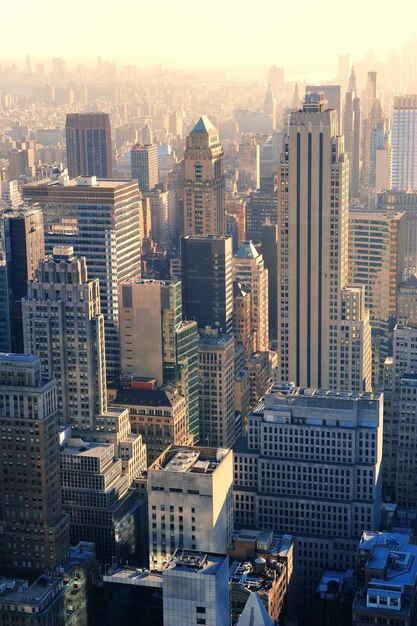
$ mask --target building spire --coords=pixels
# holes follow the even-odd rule
[[[357,93],[357,87],[355,69],[353,64],[352,67],[348,85],[348,92],[352,92]]]

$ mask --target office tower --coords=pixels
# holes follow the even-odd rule
[[[26,353],[36,354],[42,358],[42,370],[48,378],[57,377],[57,407],[61,424],[71,424],[75,429],[94,430],[94,415],[105,413],[106,407],[104,320],[100,310],[99,279],[88,279],[85,258],[77,258],[74,254],[71,246],[55,246],[53,250],[53,255],[40,262],[33,279],[28,282],[27,296],[22,300],[22,314],[24,333],[24,345]]]
[[[133,444],[135,470],[133,474],[135,478],[146,470],[146,446],[142,445],[141,436],[131,435],[122,440],[116,459],[114,444],[105,442],[88,442],[79,438],[65,438],[61,447],[60,459],[63,506],[69,516],[71,544],[78,543],[81,539],[94,542],[98,561],[103,564],[112,562],[113,558],[125,561],[135,561],[140,550],[138,532],[138,503],[135,492],[131,485],[131,477],[124,467],[123,448]]]
[[[233,530],[233,452],[225,448],[191,447],[178,448],[170,446],[148,469],[147,492],[148,496],[149,540],[149,553],[150,567],[157,569],[179,548],[196,550],[225,554],[230,544]]]
[[[332,109],[337,111],[337,120],[338,124],[337,129],[338,130],[337,134],[343,134],[343,118],[342,95],[342,90],[340,85],[306,85],[306,94],[311,93],[323,93],[324,98],[327,102],[326,109]]]
[[[417,322],[417,277],[413,275],[399,285],[397,295],[397,309],[396,318],[398,323],[407,324],[407,322]]]
[[[345,140],[345,150],[349,157],[349,194],[350,198],[358,198],[360,189],[360,157],[361,135],[361,119],[360,100],[357,94],[356,77],[353,65],[349,81],[348,90],[345,95],[344,123],[343,129]]]
[[[158,145],[143,145],[137,144],[131,148],[131,172],[132,178],[138,180],[139,188],[140,192],[148,192],[158,184]]]
[[[349,54],[338,54],[338,70],[337,79],[340,84],[345,87],[348,80],[349,72],[349,67],[350,59]]]
[[[202,624],[209,626],[228,626],[230,622],[229,609],[229,568],[228,557],[223,554],[211,554],[204,551],[189,551],[180,548],[175,553],[169,566],[162,571],[163,586],[163,626],[170,626]]]
[[[363,101],[364,105],[364,119],[368,119],[371,114],[371,111],[377,97],[377,71],[368,71]]]
[[[53,246],[72,245],[76,257],[85,257],[90,278],[99,279],[101,310],[104,315],[106,350],[107,377],[113,379],[120,373],[118,289],[119,284],[127,280],[140,278],[141,268],[141,237],[139,215],[139,193],[136,181],[114,181],[92,178],[70,179],[64,176],[50,183],[40,183],[24,186],[24,198],[39,205],[43,212],[45,227],[45,247],[48,254],[52,252]]]
[[[256,190],[260,188],[260,146],[256,142],[254,137],[252,137],[239,144],[237,165],[239,177],[238,180],[238,190],[245,192],[249,189]]]
[[[183,311],[181,296],[181,282],[177,280],[167,281],[145,280],[122,283],[119,292],[121,362],[122,373],[129,372],[137,376],[155,378],[159,387],[168,384],[175,385],[187,401],[187,429],[194,438],[194,442],[198,440],[199,415],[198,396],[198,344],[197,323],[189,320],[182,321]]]
[[[364,532],[358,545],[355,572],[358,581],[358,585],[352,608],[353,623],[359,626],[365,626],[371,623],[389,624],[397,622],[403,626],[413,626],[415,619],[417,598],[415,592],[417,584],[417,550],[409,531],[403,529],[399,532]]]
[[[241,346],[244,353],[244,357],[246,361],[250,359],[251,355],[255,350],[255,332],[251,318],[251,295],[249,287],[235,280],[233,284],[234,321],[233,333],[236,346]]]
[[[170,200],[171,192],[167,190],[155,189],[151,191],[144,192],[142,196],[142,200],[147,199],[149,202],[149,207],[151,218],[151,239],[159,246],[167,246],[169,245],[172,226],[170,218]]]
[[[5,181],[1,181],[1,199],[5,202],[8,207],[14,208],[18,206],[22,203],[22,199],[19,190],[19,183],[17,180]]]
[[[66,624],[65,590],[66,586],[62,577],[54,576],[47,576],[43,574],[30,584],[28,580],[0,577],[1,584],[4,589],[2,593],[2,603],[0,607],[0,622],[5,625],[12,624],[16,626],[28,626],[36,620],[36,624],[40,626],[48,626],[52,624],[56,626],[62,626]]]
[[[377,194],[377,209],[395,212],[404,212],[406,215],[406,246],[405,257],[404,278],[415,275],[417,268],[417,193],[402,191],[388,190]]]
[[[342,290],[342,301],[340,327],[340,351],[339,355],[337,379],[339,383],[339,388],[347,391],[352,390],[372,390],[372,351],[371,330],[369,312],[365,307],[365,286],[355,286],[347,285]]]
[[[182,295],[184,316],[188,319],[195,319],[199,328],[211,327],[218,329],[220,333],[231,334],[233,325],[232,246],[232,238],[228,236],[188,236],[181,238],[182,279]]]
[[[264,261],[265,267],[268,271],[268,309],[269,331],[269,338],[273,340],[277,340],[278,298],[278,264],[279,260],[278,237],[278,225],[266,223],[262,226],[261,233],[261,251]]]
[[[66,138],[68,171],[71,178],[79,176],[96,176],[100,178],[112,178],[112,148],[110,119],[108,113],[69,113],[66,118]]]
[[[413,321],[406,324],[396,324],[393,335],[393,356],[386,359],[384,377],[384,409],[383,492],[386,499],[396,503],[401,507],[409,507],[409,498],[415,499],[414,479],[407,485],[404,481],[405,472],[409,471],[410,463],[415,463],[414,440],[413,426],[415,422],[415,412],[416,400],[412,388],[415,384],[413,373],[417,371],[417,327]],[[415,502],[411,508],[415,510]]]
[[[375,387],[382,384],[383,365],[388,354],[389,340],[389,328],[396,316],[397,302],[397,290],[403,279],[406,244],[406,218],[405,213],[377,210],[350,209],[349,216],[349,284],[359,286],[365,285],[365,305],[370,314],[370,322],[372,331],[373,385]]]
[[[276,127],[277,109],[276,100],[274,92],[271,87],[271,85],[268,85],[268,88],[265,94],[264,104],[263,109],[264,114],[270,116],[272,121],[272,127],[274,131]]]
[[[0,560],[4,566],[40,570],[61,565],[69,549],[68,520],[62,511],[60,483],[58,435],[58,421],[55,380],[48,379],[42,375],[41,360],[35,355],[1,354],[0,359],[0,427],[2,435],[0,442],[0,455],[3,460],[0,469],[0,489],[2,494],[0,507]]]
[[[200,443],[206,446],[217,447],[230,447],[235,440],[234,380],[235,376],[235,348],[234,337],[227,335],[210,335],[200,337],[199,346],[199,379],[200,387],[199,391],[200,409]]]
[[[237,233],[236,250],[241,246],[245,238],[246,228],[246,201],[242,199],[227,199],[226,202],[226,217],[231,216],[235,219],[237,228]],[[226,234],[231,234],[230,232],[226,232]]]
[[[186,149],[184,155],[184,231],[187,236],[225,234],[225,182],[223,170],[223,149],[216,129],[207,117],[202,116],[186,139]]]
[[[405,95],[394,97],[394,106],[392,128],[392,188],[395,190],[417,190],[417,162],[415,158],[415,153],[417,142],[417,95]]]
[[[383,190],[390,189],[392,185],[391,180],[391,133],[389,127],[389,121],[385,118],[376,121],[376,123],[370,133],[370,158],[368,186],[369,190],[369,206],[374,209],[376,202],[376,195]]]
[[[24,176],[31,180],[35,175],[35,146],[33,141],[25,141],[16,141],[16,148],[12,149],[8,154],[9,166],[8,178],[10,181],[18,179],[20,176]]]
[[[319,389],[298,388],[292,384],[279,383],[272,386],[262,401],[249,417],[248,435],[237,442],[234,448],[235,482],[234,487],[235,513],[235,527],[290,529],[296,536],[305,592],[307,596],[315,590],[322,570],[326,568],[344,569],[353,566],[356,545],[365,525],[373,530],[379,528],[381,511],[381,479],[383,398],[381,394],[363,393],[344,393]]]
[[[277,224],[278,216],[278,195],[277,176],[269,176],[261,177],[259,190],[251,192],[247,201],[246,210],[246,238],[251,240],[257,243],[261,241],[261,236],[262,226],[266,223]]]
[[[7,275],[2,278],[8,282],[7,294],[1,301],[5,307],[7,302],[8,312],[1,316],[0,324],[4,329],[7,324],[8,329],[7,334],[9,338],[8,343],[0,340],[4,352],[23,353],[22,298],[27,295],[27,281],[33,278],[34,272],[39,262],[45,256],[43,218],[42,212],[35,208],[23,207],[19,209],[0,211],[0,237],[2,241],[0,248],[4,249],[2,255],[4,261],[3,270]],[[6,317],[10,318],[6,324]]]
[[[281,184],[278,191],[280,268],[278,275],[278,291],[279,295],[278,318],[279,355],[278,378],[306,386],[329,387],[336,389],[347,389],[339,367],[340,355],[344,340],[341,324],[342,290],[347,285],[348,247],[348,166],[343,147],[343,137],[337,136],[337,119],[336,112],[325,109],[321,94],[312,94],[307,97],[302,111],[292,113],[285,150],[280,168]],[[355,371],[364,370],[360,360],[369,358],[360,352],[356,356]]]
[[[147,451],[147,457],[146,468],[159,457],[168,445],[182,446],[193,444],[193,438],[188,431],[188,412],[186,399],[172,384],[161,388],[143,388],[141,383],[136,387],[134,378],[129,388],[124,384],[117,389],[112,396],[111,405],[127,408],[129,412],[129,416],[132,432],[141,435]]]
[[[1,248],[1,236],[0,239],[0,352],[10,352],[11,348],[11,316],[9,279],[8,270],[8,266],[4,251]],[[0,236],[1,234],[1,223],[0,225]]]
[[[232,268],[233,280],[248,285],[251,297],[251,323],[254,331],[255,341],[255,351],[267,351],[269,348],[269,340],[268,333],[269,329],[268,314],[268,271],[265,267],[262,254],[257,250],[251,241],[245,240],[232,260]]]

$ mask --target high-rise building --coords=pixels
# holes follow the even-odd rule
[[[271,87],[271,85],[268,85],[268,88],[265,94],[263,110],[264,114],[271,116],[272,124],[272,128],[274,131],[276,127],[277,109],[276,100],[274,92]]]
[[[233,333],[235,340],[236,346],[241,346],[244,353],[245,360],[248,361],[255,350],[255,332],[251,318],[251,295],[249,286],[242,284],[237,281],[233,282],[234,322]]]
[[[169,383],[175,385],[187,400],[187,426],[195,441],[198,440],[199,409],[198,404],[198,338],[196,321],[182,321],[183,311],[181,296],[181,282],[177,280],[167,281],[143,280],[123,283],[119,291],[121,367],[123,373],[130,373],[137,376],[156,379],[159,387]]]
[[[327,103],[327,109],[337,110],[338,134],[342,134],[343,130],[343,123],[342,90],[340,85],[307,85],[305,89],[306,93],[317,93],[322,92]]]
[[[278,335],[279,341],[278,378],[308,387],[319,387],[360,391],[365,387],[353,388],[345,388],[346,380],[339,366],[345,340],[341,327],[342,303],[342,289],[347,286],[348,250],[348,164],[343,148],[343,137],[337,136],[337,116],[335,111],[325,110],[321,94],[310,94],[306,99],[303,110],[291,114],[289,132],[280,169],[281,184],[279,188],[279,225],[280,271],[278,275]],[[355,371],[364,371],[362,361],[370,356],[354,351]]]
[[[231,236],[188,236],[181,238],[182,281],[182,295],[184,316],[188,319],[194,319],[197,323],[199,328],[212,327],[217,329],[224,334],[231,334],[233,326],[232,241]]]
[[[373,529],[379,529],[381,510],[381,475],[383,398],[381,394],[363,393],[343,393],[318,389],[299,388],[291,384],[274,384],[249,418],[248,435],[237,442],[234,448],[235,482],[234,487],[235,513],[235,527],[290,529],[296,535],[304,585],[307,594],[315,590],[324,568],[344,569],[353,566],[356,545],[365,525]]]
[[[246,202],[243,200],[234,198],[226,200],[226,216],[232,216],[236,220],[237,230],[237,236],[236,249],[241,246],[245,238],[246,228]],[[227,232],[228,235],[232,233]]]
[[[0,489],[1,493],[0,514],[0,559],[3,566],[41,570],[60,566],[69,550],[68,521],[62,510],[60,480],[58,432],[58,418],[56,398],[56,381],[43,376],[40,357],[32,355],[0,354],[0,429],[2,436],[0,442]]]
[[[252,137],[239,144],[237,165],[239,177],[238,180],[238,190],[245,192],[249,189],[256,190],[260,188],[260,146],[256,142],[255,138]]]
[[[184,155],[184,231],[186,235],[220,235],[225,233],[225,182],[223,170],[223,150],[217,130],[206,116],[202,116],[186,139],[186,149]]]
[[[417,190],[417,161],[415,157],[415,153],[417,142],[417,95],[395,96],[392,126],[392,188],[395,190]]]
[[[23,207],[19,209],[7,210],[0,213],[0,237],[4,241],[0,246],[3,250],[4,260],[6,264],[8,284],[9,327],[10,343],[8,348],[3,344],[3,351],[19,353],[24,353],[22,318],[22,298],[27,295],[27,281],[32,279],[39,262],[45,257],[43,217],[41,210],[28,207]],[[0,327],[6,322],[6,314],[1,318]],[[2,299],[3,303],[6,304],[6,299]]]
[[[415,510],[417,506],[417,497],[413,479],[407,484],[410,477],[409,471],[412,464],[416,463],[414,433],[416,399],[414,389],[415,384],[414,374],[417,370],[417,328],[416,323],[411,321],[406,324],[396,324],[393,335],[393,356],[386,359],[384,374],[384,440],[383,489],[384,497],[396,502],[401,507]],[[410,501],[414,502],[410,508]]]
[[[233,530],[233,454],[231,450],[222,448],[196,447],[185,447],[179,448],[170,446],[149,468],[147,485],[149,526],[149,551],[150,567],[158,569],[179,548],[196,550],[225,554],[230,544]]]
[[[402,191],[388,190],[377,194],[377,209],[393,212],[406,213],[406,241],[404,273],[404,278],[415,275],[417,270],[417,193]]]
[[[235,419],[234,396],[235,362],[235,345],[233,336],[227,335],[208,335],[200,338],[199,345],[199,379],[200,387],[199,391],[200,411],[200,443],[205,446],[218,447],[231,447],[235,440]]]
[[[263,256],[255,247],[251,241],[245,240],[232,260],[232,264],[233,280],[239,282],[248,286],[251,298],[251,324],[254,332],[255,344],[255,351],[268,351],[269,347],[268,296],[268,271],[265,267],[264,263]]]
[[[100,178],[112,178],[112,148],[110,119],[108,113],[68,113],[66,120],[66,138],[68,171],[70,177],[85,176],[96,176]]]
[[[396,317],[397,301],[397,290],[403,279],[406,242],[406,217],[404,213],[379,210],[374,211],[359,209],[350,209],[349,214],[349,284],[357,286],[365,285],[365,305],[370,314],[370,321],[372,330],[373,374],[373,386],[381,385],[383,364],[388,354],[389,332],[390,323]]]
[[[354,67],[352,66],[348,89],[345,95],[345,102],[343,130],[345,139],[345,150],[349,157],[349,193],[351,198],[355,198],[359,196],[360,188],[360,158],[361,136],[361,119],[360,100],[357,94],[356,79]]]
[[[138,180],[139,188],[140,192],[148,192],[158,184],[158,145],[143,145],[137,144],[131,148],[131,172],[132,178]]]
[[[277,180],[276,176],[261,177],[260,188],[258,191],[254,191],[250,193],[246,208],[246,238],[258,243],[261,241],[261,234],[262,226],[266,223],[277,224],[278,216],[278,201]]]
[[[30,180],[35,176],[35,145],[33,141],[22,140],[16,142],[16,148],[12,149],[8,154],[9,166],[8,180],[11,181],[18,179],[23,176]]]
[[[267,223],[262,226],[261,233],[261,250],[265,265],[265,267],[268,271],[268,308],[269,330],[269,338],[273,340],[277,340],[278,298],[278,266],[279,260],[278,237],[278,225]]]
[[[406,324],[409,322],[417,322],[417,277],[413,275],[399,285],[397,295],[397,309],[396,318],[398,323]]]
[[[43,211],[45,230],[45,248],[47,254],[51,254],[55,245],[61,246],[72,245],[76,257],[85,257],[90,278],[99,280],[101,310],[104,316],[105,332],[107,373],[108,378],[114,379],[120,371],[118,288],[119,284],[127,280],[140,278],[141,270],[141,236],[139,216],[139,193],[137,184],[133,181],[121,181],[90,178],[69,179],[64,176],[50,183],[40,183],[24,186],[24,198],[38,204]]]
[[[22,300],[22,313],[24,332],[25,353],[36,354],[42,358],[42,366],[45,376],[49,379],[55,376],[57,380],[57,405],[61,424],[70,424],[75,428],[86,430],[93,429],[93,422],[95,414],[102,414],[106,409],[106,385],[104,331],[104,320],[100,310],[99,279],[88,279],[85,257],[80,259],[75,256],[71,246],[55,246],[53,250],[53,255],[40,262],[33,279],[28,282],[27,296]]]

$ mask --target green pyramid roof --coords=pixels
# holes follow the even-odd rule
[[[245,259],[253,258],[254,259],[258,257],[259,253],[255,247],[252,242],[247,240],[248,241],[244,241],[239,249],[236,254],[236,258]]]
[[[201,116],[191,132],[194,133],[207,133],[207,134],[211,131],[216,130],[214,126],[211,122],[207,116]]]

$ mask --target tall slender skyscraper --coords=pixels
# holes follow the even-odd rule
[[[69,423],[75,428],[92,431],[94,415],[103,413],[106,409],[104,322],[100,309],[99,279],[88,279],[85,258],[77,259],[71,246],[53,248],[53,255],[40,262],[35,274],[35,278],[28,283],[28,294],[22,303],[24,326],[25,353],[36,354],[42,358],[43,371],[48,378],[57,377],[57,400],[59,416],[63,424]]]
[[[396,190],[417,190],[417,160],[416,156],[417,146],[417,95],[406,95],[394,97],[394,105],[392,129],[392,188]]]
[[[184,181],[185,185],[184,204],[184,227],[186,235],[213,235],[225,233],[225,180],[223,170],[223,149],[219,139],[219,135],[217,130],[206,116],[202,116],[186,139],[186,148],[184,156]]]
[[[4,566],[29,568],[42,571],[46,568],[55,568],[61,564],[69,550],[69,534],[68,521],[62,510],[60,479],[56,382],[42,375],[40,358],[33,355],[0,354],[0,457],[3,461],[0,465],[0,561]]]
[[[43,211],[45,226],[45,246],[47,254],[51,254],[54,246],[71,245],[77,257],[85,257],[90,278],[99,279],[101,310],[104,316],[105,329],[107,376],[112,379],[120,373],[118,285],[125,280],[141,278],[141,237],[139,217],[139,193],[136,181],[121,181],[90,178],[70,179],[63,175],[59,180],[48,183],[40,183],[24,186],[24,198],[37,203]]]
[[[131,151],[131,168],[132,178],[138,180],[139,186],[139,190],[142,192],[148,192],[158,184],[158,145],[144,145],[136,144]]]
[[[346,381],[342,378],[339,366],[344,339],[341,328],[342,310],[342,289],[347,285],[348,221],[348,164],[343,148],[343,137],[337,136],[337,116],[335,111],[325,110],[321,94],[307,95],[303,110],[291,114],[289,132],[280,169],[281,183],[279,187],[279,245],[281,252],[278,292],[280,300],[278,309],[279,363],[279,378],[304,386],[344,389]],[[355,352],[359,371],[363,367],[359,362],[363,355]]]
[[[67,163],[70,177],[83,176],[96,176],[102,178],[112,178],[112,152],[110,119],[108,113],[67,113],[66,124]]]
[[[224,334],[232,334],[233,326],[233,295],[232,262],[232,236],[210,236],[190,237],[181,238],[182,280],[182,291],[184,315],[188,319],[195,319],[199,328],[212,327]]]
[[[345,138],[345,150],[349,157],[349,189],[350,197],[358,197],[360,189],[360,131],[361,127],[360,110],[360,101],[357,95],[356,77],[353,65],[349,81],[348,90],[345,95],[344,123],[343,130]]]

